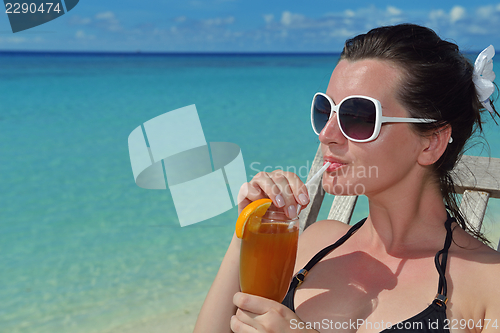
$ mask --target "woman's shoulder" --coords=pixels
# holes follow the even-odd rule
[[[475,280],[479,278],[486,278],[493,275],[496,280],[500,274],[500,253],[472,236],[462,229],[458,227],[453,230],[453,244],[449,252],[452,257],[454,257],[456,264],[461,271],[470,272],[465,275],[470,275],[469,280]]]
[[[500,276],[500,252],[499,252],[484,244],[478,241],[474,246],[463,247],[461,248],[457,245],[454,250],[450,251],[451,256],[461,273],[460,275],[465,279],[474,284],[490,281],[491,282],[497,281]],[[450,267],[451,270],[454,267]]]
[[[484,319],[500,319],[500,290],[499,286],[500,268],[500,252],[493,249],[488,246],[484,245],[475,254],[464,257],[470,262],[471,271],[469,271],[470,283],[468,287],[477,292],[471,295],[471,304],[474,304],[472,299],[478,303],[475,305],[475,309],[481,309],[484,313]]]
[[[321,220],[312,224],[307,228],[303,232],[300,237],[300,241],[308,241],[319,242],[324,241],[328,242],[335,241],[340,237],[346,233],[352,226],[336,220]]]
[[[452,297],[455,304],[468,304],[460,311],[462,318],[491,319],[493,315],[500,319],[500,288],[498,288],[498,281],[500,274],[500,253],[471,236],[461,229],[454,230],[454,244],[450,249],[449,274],[454,291]]]
[[[300,265],[307,263],[307,261],[324,248],[334,243],[346,233],[352,226],[336,220],[321,220],[314,223],[304,230],[304,231],[299,238],[299,246],[297,260],[297,264]]]
[[[500,264],[500,253],[471,235],[459,227],[453,228],[453,242],[455,246],[451,248],[451,253],[466,261],[479,264]]]

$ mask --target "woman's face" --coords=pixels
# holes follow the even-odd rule
[[[422,139],[410,129],[408,123],[387,123],[382,125],[378,138],[373,141],[364,143],[353,142],[344,137],[338,126],[336,113],[320,133],[319,138],[321,142],[324,159],[333,163],[323,175],[323,186],[328,193],[340,195],[374,195],[394,186],[402,186],[402,191],[408,183],[408,177],[413,177],[418,170],[417,158],[422,146]],[[346,97],[353,95],[362,95],[374,98],[381,102],[383,115],[394,117],[409,117],[408,113],[395,97],[402,75],[400,70],[386,61],[369,59],[352,62],[345,60],[340,61],[333,72],[326,93],[336,104]]]

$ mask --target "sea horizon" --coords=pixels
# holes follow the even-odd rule
[[[293,56],[337,56],[341,54],[341,52],[331,51],[333,52],[290,52],[250,51],[246,52],[238,51],[143,51],[139,50],[135,51],[132,50],[128,51],[99,51],[97,50],[93,51],[63,50],[18,50],[12,49],[10,50],[0,50],[0,54],[13,55],[25,55],[23,54],[31,55],[84,55],[121,56],[121,55],[134,56],[140,55],[151,56],[184,56],[189,55],[212,56],[228,55],[241,56],[264,55]]]
[[[94,50],[23,50],[10,49],[6,50],[0,50],[0,55],[55,55],[96,56],[178,56],[221,56],[225,55],[232,56],[320,56],[340,56],[341,51],[329,51],[321,52],[315,51],[311,52],[301,51],[297,51],[289,52],[285,51],[281,52],[269,51],[181,51],[146,51],[140,50],[116,51]],[[477,54],[482,50],[469,50],[465,51],[460,51],[464,54],[469,55]]]

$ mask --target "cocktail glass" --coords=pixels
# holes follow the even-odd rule
[[[246,230],[241,242],[240,263],[240,286],[242,292],[264,297],[270,299],[281,302],[286,294],[293,274],[296,259],[299,229],[298,224],[298,218],[290,219],[281,211],[272,210],[273,205],[262,218],[258,230]],[[253,226],[252,221],[247,221]]]

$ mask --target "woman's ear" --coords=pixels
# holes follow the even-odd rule
[[[419,156],[418,161],[421,165],[430,165],[436,162],[442,155],[448,146],[453,140],[451,136],[452,130],[451,125],[447,125],[434,132],[423,140],[424,143],[423,148]]]

